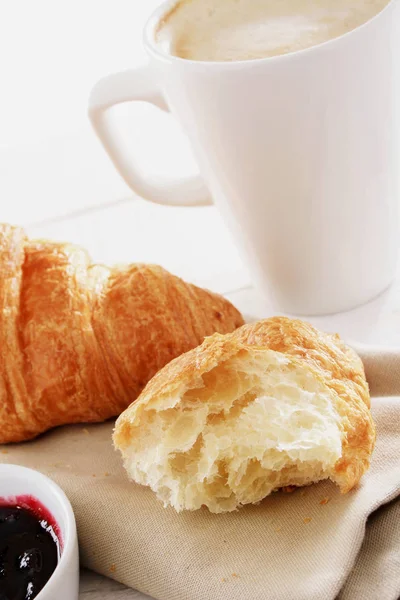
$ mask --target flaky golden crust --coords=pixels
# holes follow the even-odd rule
[[[26,414],[25,399],[27,395],[25,380],[23,376],[23,358],[20,351],[19,329],[20,291],[22,276],[22,268],[24,261],[24,247],[26,238],[22,230],[6,225],[1,228],[0,241],[0,360],[1,375],[0,380],[0,438],[5,440],[12,439],[14,431],[27,431],[24,423]]]
[[[220,296],[186,283],[157,266],[141,264],[112,269],[99,265],[92,265],[87,253],[79,247],[46,241],[29,241],[21,228],[0,224],[0,443],[22,441],[33,437],[55,426],[68,423],[101,421],[119,414],[135,399],[149,379],[170,360],[196,346],[214,332],[227,333],[244,323],[241,315],[229,302]]]
[[[354,351],[345,345],[337,335],[330,335],[320,332],[307,323],[282,317],[277,317],[244,326],[230,334],[222,336],[217,334],[205,340],[202,345],[172,361],[149,382],[139,398],[117,420],[114,436],[114,443],[123,453],[128,448],[136,427],[140,426],[144,412],[164,406],[171,398],[178,397],[185,391],[200,385],[202,376],[233,356],[262,349],[274,350],[290,358],[294,365],[302,365],[334,393],[335,408],[339,415],[342,438],[342,455],[331,476],[344,493],[354,487],[369,466],[369,461],[375,442],[375,429],[370,410],[370,397],[362,363]]]

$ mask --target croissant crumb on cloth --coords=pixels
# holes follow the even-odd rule
[[[23,229],[5,224],[0,224],[0,443],[24,441],[58,425],[77,422],[98,422],[120,414],[137,396],[151,377],[173,358],[196,346],[214,332],[228,333],[244,323],[241,315],[229,302],[220,296],[186,283],[158,266],[138,264],[112,268],[92,264],[88,255],[82,248],[67,244],[28,239]]]
[[[177,511],[198,509],[205,504],[213,513],[231,511],[245,504],[258,502],[275,490],[289,486],[302,486],[325,479],[332,479],[344,494],[354,487],[368,468],[375,440],[375,428],[370,411],[370,397],[361,360],[338,336],[321,333],[306,323],[286,318],[273,318],[243,327],[225,336],[216,334],[204,341],[202,345],[171,362],[150,381],[139,398],[117,420],[114,436],[114,444],[122,453],[126,470],[134,481],[151,487],[166,506],[171,504]]]

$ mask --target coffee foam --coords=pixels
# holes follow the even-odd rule
[[[176,4],[160,23],[156,35],[156,40],[163,50],[173,55],[192,60],[215,61],[227,61],[246,60],[274,56],[296,51],[319,44],[344,34],[367,22],[387,5],[390,0],[183,0]]]

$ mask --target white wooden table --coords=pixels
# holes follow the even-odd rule
[[[25,225],[30,235],[71,241],[86,246],[94,260],[107,263],[140,261],[158,263],[185,279],[227,295],[244,313],[259,317],[271,316],[272,308],[252,288],[248,273],[237,252],[233,241],[215,208],[184,209],[153,206],[134,196],[117,175],[89,127],[86,116],[86,104],[89,91],[96,79],[109,72],[132,66],[144,60],[140,33],[147,16],[159,0],[115,0],[111,3],[98,0],[71,0],[67,3],[55,3],[50,0],[16,0],[8,3],[0,25],[0,56],[10,58],[2,63],[2,91],[0,98],[0,220]],[[125,107],[118,116],[128,140],[133,139],[140,148],[140,159],[146,168],[164,173],[192,172],[195,168],[184,138],[170,118],[151,109],[141,108],[141,114]],[[399,281],[386,293],[368,305],[342,315],[312,319],[319,327],[340,332],[347,339],[383,345],[400,345],[400,276]],[[143,594],[91,573],[82,571],[81,600],[146,599]]]

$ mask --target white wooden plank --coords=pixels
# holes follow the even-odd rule
[[[89,124],[85,109],[85,119],[79,128],[67,133],[29,144],[0,148],[0,221],[26,225],[61,217],[89,207],[109,204],[127,196],[134,197],[133,193],[118,174]],[[186,137],[171,116],[155,108],[141,104],[129,105],[114,110],[113,119],[115,127],[127,154],[149,178],[156,176],[173,179],[196,173],[197,169]]]
[[[98,141],[87,125],[81,132],[62,137],[50,139],[39,143],[0,150],[0,221],[18,224],[25,224],[67,214],[72,211],[108,202],[131,193],[120,177],[116,173],[113,166],[105,154]]]
[[[79,216],[32,227],[28,227],[28,234],[37,237],[45,237],[80,244],[87,248],[94,261],[108,264],[136,262],[142,262],[158,264],[189,281],[215,290],[221,293],[232,291],[249,284],[249,277],[240,258],[234,243],[218,212],[214,207],[198,208],[182,208],[157,206],[141,200],[125,202],[103,210],[93,210]]]

